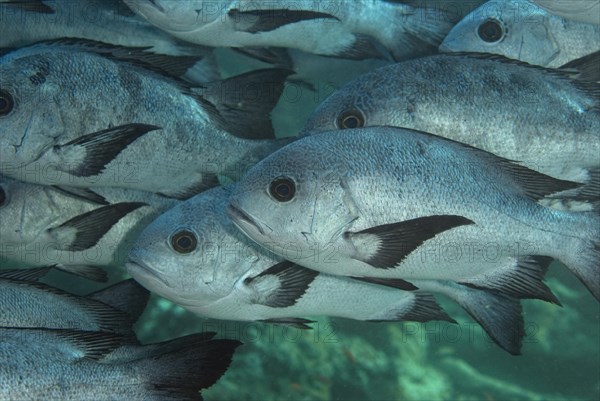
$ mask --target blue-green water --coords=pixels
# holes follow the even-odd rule
[[[155,295],[135,328],[142,343],[159,341],[201,331],[217,331],[220,337],[238,339],[245,343],[236,353],[228,371],[214,386],[202,393],[205,400],[458,400],[600,400],[600,306],[575,278],[556,262],[548,273],[547,282],[562,303],[563,308],[539,301],[523,301],[527,336],[524,341],[521,356],[511,356],[495,345],[477,324],[452,302],[443,302],[444,309],[459,322],[455,325],[441,322],[420,323],[372,323],[341,319],[314,317],[313,329],[305,331],[294,328],[258,323],[245,323],[202,319]],[[318,90],[297,92],[291,85],[273,115],[278,136],[290,136],[296,133],[311,110],[342,82],[371,67],[370,62],[358,63],[351,69],[342,69],[332,60],[329,74],[336,76],[335,84],[325,76],[312,82]],[[250,61],[229,51],[219,51],[217,56],[224,77],[265,65]],[[63,289],[82,294],[101,286],[53,272],[46,281]],[[110,273],[113,282],[126,277],[121,267],[115,267]]]

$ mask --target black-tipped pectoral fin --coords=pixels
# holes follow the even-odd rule
[[[333,15],[321,12],[308,10],[280,9],[249,10],[245,11],[237,9],[232,9],[228,11],[228,18],[233,21],[236,30],[249,33],[256,33],[272,31],[287,25],[317,19],[326,19],[339,21],[339,19]]]
[[[245,285],[253,288],[255,293],[258,294],[254,302],[267,306],[277,308],[293,306],[305,293],[315,278],[319,273],[313,270],[305,268],[289,261],[282,261],[259,274],[253,277],[249,277],[244,280]]]
[[[153,125],[133,123],[110,128],[97,132],[85,135],[65,144],[55,146],[54,150],[67,167],[70,174],[80,177],[88,177],[96,175],[102,172],[108,163],[109,163],[130,144],[143,135],[149,132],[161,128]]]
[[[426,241],[445,231],[461,226],[475,224],[470,220],[462,216],[450,215],[434,215],[401,222],[377,226],[354,233],[350,232],[344,233],[344,238],[352,243],[356,251],[353,257],[366,263],[376,268],[389,269],[398,266],[406,257],[417,249]]]
[[[147,204],[138,202],[126,202],[105,206],[75,217],[55,228],[48,229],[48,233],[56,242],[57,248],[72,251],[81,251],[96,245],[101,238],[122,218],[131,212]]]

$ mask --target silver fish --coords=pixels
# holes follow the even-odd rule
[[[20,280],[18,275],[12,273],[12,278],[5,278],[4,271],[0,270],[0,327],[7,327],[65,329],[73,329],[91,331],[105,331],[129,336],[135,338],[132,327],[146,305],[149,293],[131,280],[127,280],[106,289],[85,297],[71,294],[48,285],[27,280]],[[119,309],[111,306],[115,295],[124,297],[124,301],[120,301]],[[24,274],[29,274],[28,270],[23,270]]]
[[[556,210],[539,205],[537,201],[548,194],[564,189],[568,182],[556,180],[484,151],[423,132],[390,127],[374,127],[330,132],[309,136],[287,146],[258,163],[237,186],[231,198],[228,211],[235,224],[249,237],[271,251],[285,257],[288,246],[298,250],[291,260],[306,267],[330,274],[387,278],[448,280],[480,288],[492,289],[519,298],[538,298],[551,301],[554,297],[541,281],[551,258],[559,259],[583,282],[596,298],[600,301],[600,215],[595,212],[569,212]]]
[[[546,11],[527,0],[494,0],[486,3],[466,17],[452,29],[440,46],[441,52],[476,52],[500,54],[510,58],[541,66],[557,68],[571,61],[600,50],[600,24],[589,24],[561,18]]]
[[[130,274],[150,290],[181,305],[200,316],[229,320],[254,320],[290,324],[303,327],[309,322],[299,316],[326,315],[368,321],[431,320],[435,319],[453,321],[442,310],[428,291],[444,294],[461,305],[486,331],[497,344],[512,354],[518,354],[524,332],[519,301],[513,298],[448,282],[414,281],[420,290],[402,280],[362,280],[316,272],[292,263],[257,246],[236,229],[226,214],[227,201],[234,187],[223,187],[207,191],[175,207],[159,217],[141,234],[131,253],[127,267]]]
[[[392,321],[409,320],[425,321],[437,319],[450,320],[430,294],[410,292],[363,282],[353,279],[322,274],[302,267],[265,251],[250,241],[234,227],[226,215],[225,208],[232,189],[219,187],[205,192],[180,204],[162,215],[145,229],[130,252],[127,267],[129,274],[148,289],[172,301],[201,316],[225,320],[283,322],[294,324],[306,322],[302,317],[322,315],[342,317],[358,320]]]
[[[379,68],[361,76],[334,93],[315,110],[305,124],[304,133],[367,126],[397,126],[429,132],[488,151],[511,160],[517,160],[525,166],[556,178],[590,184],[579,191],[575,197],[583,201],[597,202],[600,191],[600,88],[597,83],[586,82],[573,78],[574,71],[564,72],[529,66],[497,56],[477,55],[448,55],[426,57]],[[594,59],[586,59],[580,70],[598,72]]]
[[[21,180],[45,184],[85,187],[108,186],[145,190],[183,199],[218,183],[218,174],[235,180],[245,169],[284,144],[285,140],[264,139],[274,137],[269,115],[278,100],[289,71],[278,69],[260,70],[194,89],[182,81],[152,71],[144,61],[153,55],[143,51],[90,42],[64,40],[59,42],[39,44],[9,53],[0,58],[0,91],[1,173]]]
[[[600,24],[600,0],[531,0],[535,3],[549,12],[561,17],[585,23],[596,24]]]
[[[227,370],[235,349],[241,344],[236,340],[211,339],[214,333],[195,334],[159,344],[140,346],[125,345],[122,338],[109,333],[69,330],[19,329],[0,328],[0,398],[4,400],[42,399],[55,400],[162,400],[202,400],[199,391],[214,384]]]
[[[68,37],[102,41],[121,46],[150,48],[153,52],[175,56],[195,56],[193,57],[179,57],[177,66],[172,64],[173,71],[195,82],[209,82],[219,79],[218,69],[211,48],[204,47],[180,41],[156,28],[143,19],[137,16],[120,0],[52,0],[12,1],[0,1],[0,48],[17,48],[30,45],[37,42]]]
[[[63,269],[68,269],[76,273],[87,270],[91,266],[104,267],[122,265],[129,249],[145,225],[179,201],[146,192],[117,188],[97,188],[93,191],[86,189],[66,187],[56,187],[27,183],[0,176],[0,218],[3,223],[0,227],[0,260],[5,267],[13,264],[39,266],[57,265]],[[92,268],[91,275],[96,274]]]
[[[309,0],[301,0],[290,3],[285,1],[199,0],[172,1],[168,0],[125,0],[126,4],[153,24],[178,38],[197,44],[220,47],[274,47],[295,48],[311,53],[352,59],[381,58],[405,59],[419,54],[432,53],[453,25],[441,1],[426,1],[410,5],[405,2],[364,0],[354,1],[316,2]]]

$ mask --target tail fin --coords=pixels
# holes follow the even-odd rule
[[[479,323],[484,330],[497,345],[512,355],[520,355],[522,340],[525,334],[521,305],[518,299],[490,290],[480,290],[446,281],[420,280],[412,280],[420,288],[445,294],[460,305],[473,319]]]
[[[597,211],[589,212],[566,212],[570,215],[564,220],[570,222],[568,226],[563,226],[563,229],[567,231],[569,235],[560,238],[564,243],[562,249],[564,250],[559,254],[553,255],[558,259],[578,278],[600,303],[600,213]]]
[[[231,362],[234,351],[241,343],[235,340],[217,339],[207,339],[206,335],[202,333],[187,336],[167,342],[163,346],[149,345],[154,348],[154,352],[145,359],[136,362],[136,368],[148,379],[146,387],[151,394],[165,400],[202,400],[199,394],[200,390],[211,386],[224,374]]]
[[[587,244],[585,249],[578,253],[578,257],[576,261],[569,261],[565,260],[565,264],[573,274],[575,274],[578,278],[600,303],[600,239],[596,237],[596,240],[592,241]]]

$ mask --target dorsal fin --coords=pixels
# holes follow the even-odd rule
[[[596,102],[594,109],[600,112],[600,83],[592,78],[600,75],[598,70],[600,51],[572,61],[557,69],[534,65],[518,60],[512,59],[498,54],[466,52],[457,52],[455,53],[444,53],[444,56],[455,57],[465,57],[483,60],[490,60],[502,63],[515,65],[531,69],[535,69],[560,79],[566,79],[575,87],[589,96]]]
[[[128,63],[154,72],[172,78],[178,78],[185,74],[189,68],[193,67],[198,62],[203,58],[200,56],[177,56],[158,54],[147,50],[152,47],[128,47],[97,41],[87,39],[71,38],[63,38],[38,42],[30,47],[58,46],[71,48],[76,51],[92,52],[111,59]]]
[[[395,130],[411,131],[423,136],[433,137],[441,141],[445,141],[453,144],[453,146],[466,149],[470,153],[475,153],[482,160],[486,162],[488,167],[498,175],[498,180],[504,182],[508,181],[513,184],[519,189],[519,193],[538,201],[552,194],[577,188],[584,184],[554,178],[518,164],[514,161],[498,156],[492,153],[467,144],[433,134],[422,131],[405,128],[390,127]]]

